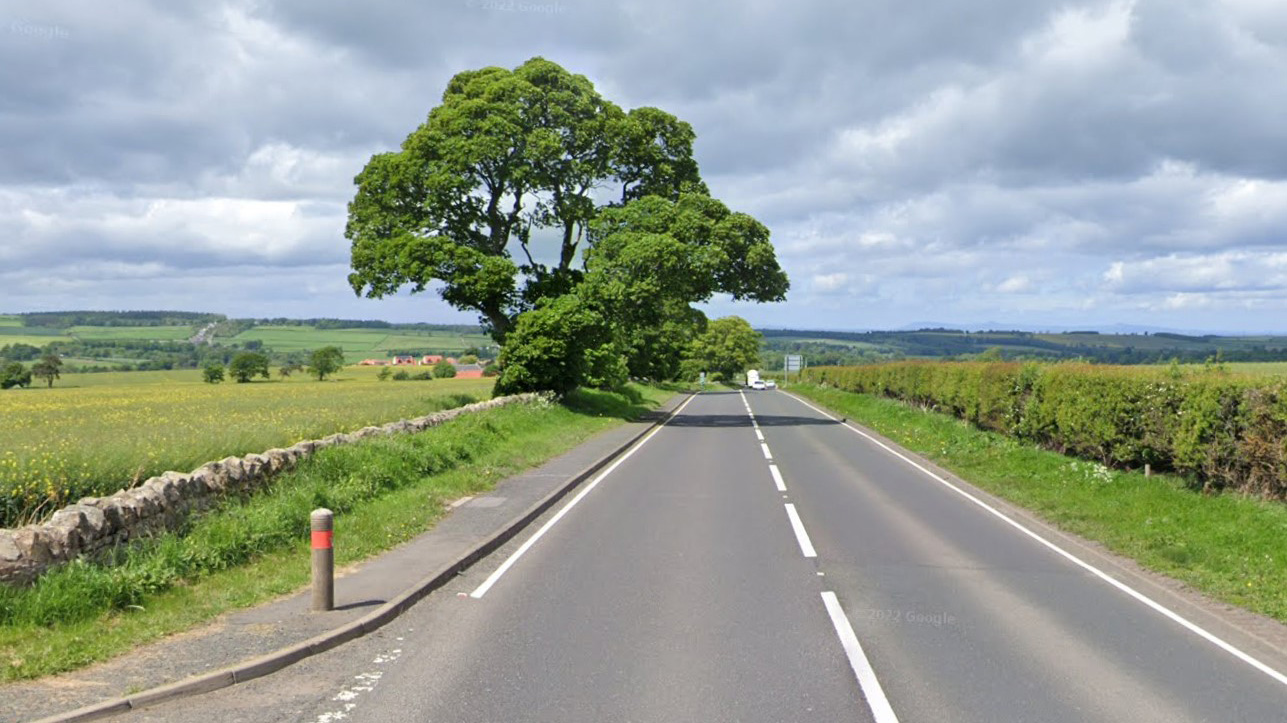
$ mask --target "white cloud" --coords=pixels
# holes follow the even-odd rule
[[[1032,281],[1028,276],[1020,274],[1009,277],[996,286],[996,291],[1000,293],[1007,294],[1023,293],[1030,291],[1034,288]]]
[[[820,293],[826,294],[844,290],[849,280],[849,275],[845,273],[832,273],[830,274],[824,274],[814,275],[812,279],[813,288]]]

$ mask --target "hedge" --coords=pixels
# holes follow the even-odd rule
[[[954,415],[973,424],[1067,453],[1121,468],[1141,468],[1145,465],[1186,475],[1207,490],[1229,489],[1280,499],[1287,497],[1287,387],[1281,382],[1216,373],[1183,376],[1155,368],[1101,366],[1073,363],[902,362],[854,367],[816,367],[805,371],[804,380],[849,391],[890,397]]]

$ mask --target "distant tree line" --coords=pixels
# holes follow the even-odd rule
[[[243,330],[257,326],[307,326],[322,330],[347,329],[383,329],[403,331],[443,332],[458,334],[480,334],[484,332],[479,325],[457,324],[400,323],[377,320],[358,320],[323,317],[298,319],[275,317],[276,318],[240,319],[229,320],[231,324],[242,326]]]
[[[118,371],[143,371],[197,368],[213,363],[228,365],[236,355],[243,351],[260,351],[263,343],[253,340],[245,344],[213,345],[195,345],[181,341],[137,340],[130,339],[104,339],[96,340],[58,341],[39,347],[26,344],[14,344],[0,347],[0,363],[31,361],[52,353],[60,357],[108,360],[109,364],[78,365],[68,361],[63,370],[70,372]],[[265,356],[274,364],[281,365],[306,363],[308,352],[296,350],[288,352],[265,352]]]
[[[225,315],[194,312],[172,311],[62,311],[60,312],[37,312],[18,314],[24,327],[66,328],[74,326],[109,326],[113,327],[202,325],[226,319]]]
[[[1184,363],[1203,362],[1218,354],[1223,361],[1236,362],[1287,361],[1287,338],[1266,339],[1242,337],[1192,336],[1169,333],[1160,333],[1136,337],[1070,332],[1061,335],[1059,341],[1022,331],[995,331],[971,333],[950,329],[922,329],[913,331],[844,332],[800,330],[762,330],[765,340],[763,356],[768,368],[779,367],[784,353],[803,353],[811,366],[860,364],[914,358],[951,359],[976,359],[985,354],[991,358],[1025,361],[1049,361],[1080,359],[1109,364],[1147,364],[1166,363],[1174,359]],[[1095,336],[1103,340],[1093,342],[1071,340],[1076,336]],[[1160,338],[1174,343],[1158,343]]]

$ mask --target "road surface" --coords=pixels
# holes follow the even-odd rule
[[[700,394],[617,464],[521,536],[378,633],[258,681],[128,715],[131,720],[366,722],[621,721],[962,721],[1167,721],[1287,721],[1287,685],[1280,651],[1267,655],[1201,623],[1147,589],[1115,581],[1094,558],[1000,514],[989,503],[786,393],[763,391]]]

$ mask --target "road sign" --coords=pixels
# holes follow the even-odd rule
[[[803,367],[803,359],[802,355],[785,355],[784,370],[787,372],[799,372]]]

